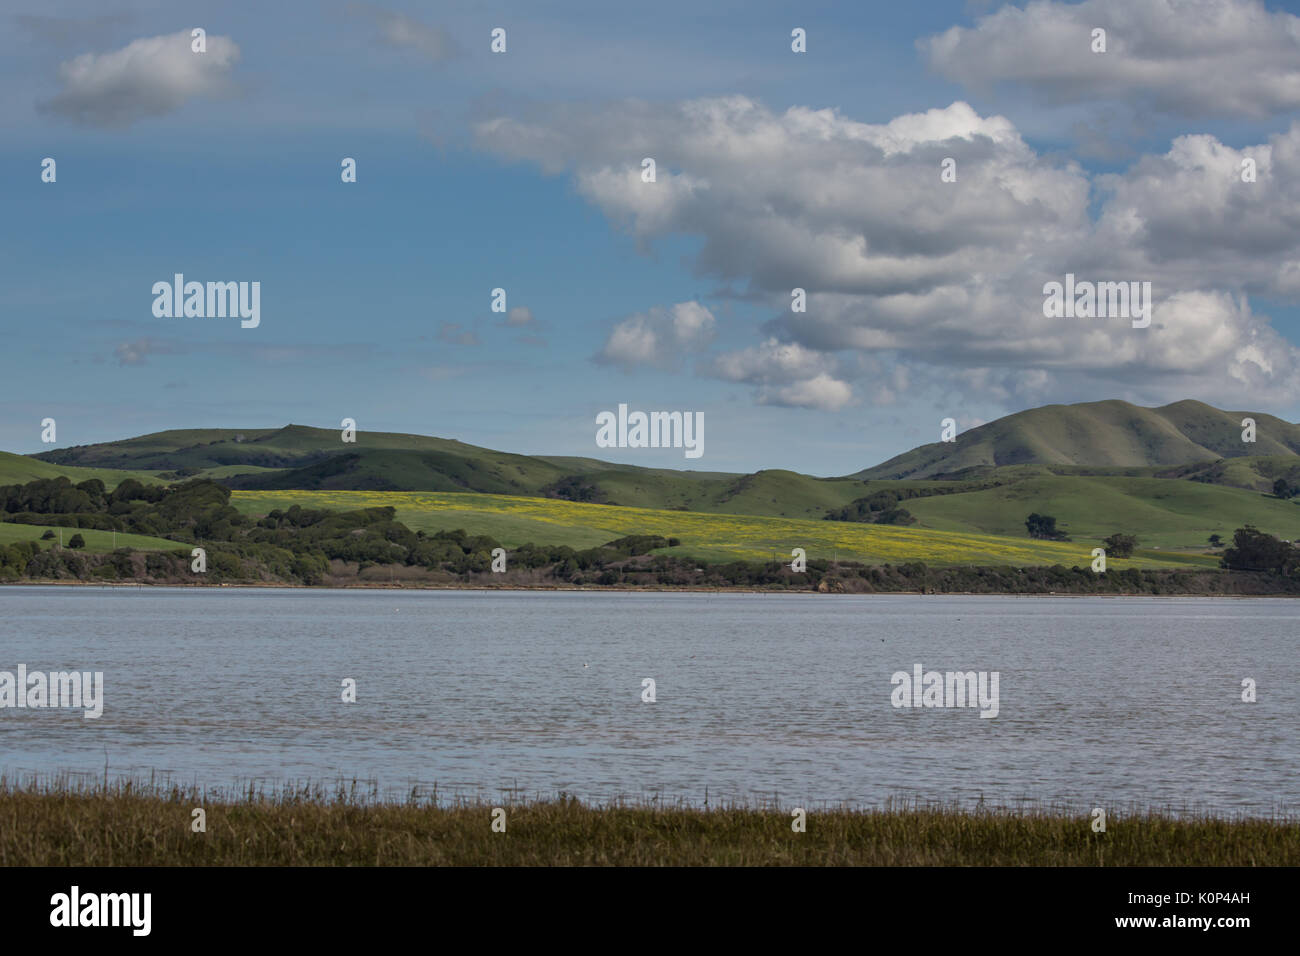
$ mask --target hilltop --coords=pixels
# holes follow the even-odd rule
[[[1263,413],[1221,410],[1191,399],[1156,408],[1146,408],[1115,400],[1069,405],[1050,405],[1009,415],[960,434],[954,442],[926,444],[854,475],[863,479],[932,478],[1012,465],[1080,466],[1092,469],[1137,468],[1162,468],[1236,458],[1300,455],[1300,426]],[[1256,422],[1257,432],[1254,444],[1242,442],[1242,419],[1250,417]]]

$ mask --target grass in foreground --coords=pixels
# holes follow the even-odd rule
[[[612,865],[1127,866],[1131,865],[1290,866],[1300,865],[1300,824],[1287,820],[1178,818],[1152,813],[1110,818],[1107,833],[1092,833],[1090,816],[1049,811],[964,813],[951,809],[894,808],[878,811],[810,810],[805,833],[792,832],[789,808],[725,807],[707,810],[639,805],[595,807],[570,799],[506,805],[506,832],[492,832],[492,804],[433,805],[418,801],[369,805],[309,788],[272,797],[253,792],[220,801],[181,789],[142,791],[126,785],[80,792],[65,787],[15,788],[0,781],[0,865],[182,866],[331,865]],[[192,809],[206,809],[206,833],[191,833]]]

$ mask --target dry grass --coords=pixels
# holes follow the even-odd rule
[[[254,790],[217,797],[179,788],[163,789],[126,785],[80,788],[67,783],[11,785],[0,778],[0,865],[181,866],[490,865],[728,865],[1293,866],[1300,865],[1300,826],[1294,820],[1185,818],[1149,812],[1110,818],[1106,834],[1092,833],[1089,816],[1049,810],[968,812],[912,806],[869,811],[830,809],[808,811],[806,833],[792,833],[789,808],[619,805],[596,807],[572,799],[506,804],[506,833],[493,832],[491,803],[441,805],[415,796],[404,802],[375,803],[357,798],[356,792],[306,787],[270,793]],[[206,809],[206,833],[191,833],[192,809]]]

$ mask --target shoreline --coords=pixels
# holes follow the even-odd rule
[[[1098,598],[1112,599],[1153,598],[1214,598],[1247,600],[1266,599],[1298,599],[1300,595],[1281,592],[1266,594],[1248,594],[1217,592],[1184,592],[1161,594],[1129,593],[1094,593],[1025,591],[981,592],[969,591],[902,590],[862,592],[819,591],[813,588],[797,589],[735,587],[535,585],[515,584],[405,584],[365,583],[346,585],[311,585],[264,582],[193,584],[63,580],[4,581],[0,588],[15,587],[115,588],[142,590],[249,590],[258,589],[314,591],[472,591],[618,593],[622,594],[658,593],[800,595],[819,597],[853,597],[914,596],[937,597]]]

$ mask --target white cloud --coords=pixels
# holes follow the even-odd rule
[[[1052,104],[1113,100],[1142,105],[1185,116],[1266,117],[1300,108],[1300,19],[1290,13],[1270,11],[1258,0],[1087,0],[1079,4],[1037,0],[1022,8],[1007,5],[979,20],[973,28],[955,27],[918,43],[932,66],[950,78],[980,90],[1003,82],[1021,85]],[[1106,53],[1092,52],[1092,30],[1106,29]]]
[[[1024,402],[1065,393],[1158,402],[1195,395],[1207,401],[1259,404],[1300,399],[1300,352],[1251,309],[1246,295],[1300,296],[1300,124],[1258,146],[1233,149],[1208,136],[1180,137],[1164,155],[1142,157],[1120,174],[1091,176],[1078,165],[1037,155],[1004,118],[980,116],[964,102],[876,125],[853,121],[832,110],[791,109],[778,114],[742,96],[672,104],[621,103],[585,110],[560,106],[529,119],[495,118],[478,126],[479,143],[496,153],[571,172],[579,191],[646,243],[675,234],[699,237],[696,272],[742,284],[744,294],[773,307],[763,345],[718,357],[704,369],[726,379],[760,386],[759,401],[835,402],[827,382],[795,394],[789,387],[824,376],[845,385],[861,379],[865,397],[886,405],[912,389],[956,390]],[[1126,319],[1051,319],[1043,316],[1043,284],[1069,272],[1084,280],[1151,282],[1154,305],[1151,327],[1135,330]],[[626,364],[669,364],[665,323],[635,316],[617,326],[601,357]],[[658,159],[658,183],[640,182],[639,160],[649,154]],[[843,354],[874,357],[880,368],[835,364]],[[807,289],[807,312],[791,312],[790,289]],[[940,182],[940,162],[956,158],[957,182]],[[1257,182],[1241,182],[1241,159],[1256,161]]]
[[[758,404],[782,405],[833,410],[839,409],[853,400],[853,393],[850,385],[834,376],[835,362],[832,357],[794,342],[783,342],[770,337],[761,345],[718,355],[707,368],[708,373],[725,380],[756,385],[755,400]]]
[[[41,108],[78,123],[109,128],[123,128],[143,118],[164,115],[174,111],[196,97],[221,95],[225,90],[229,71],[241,55],[238,46],[227,36],[207,35],[205,53],[192,52],[189,29],[173,34],[136,39],[122,49],[100,54],[86,52],[61,65],[58,74],[63,88]]]
[[[638,366],[649,366],[664,369],[679,369],[684,355],[702,350],[713,340],[715,319],[709,310],[697,302],[690,301],[676,304],[669,309],[655,307],[646,312],[633,315],[617,323],[610,333],[605,344],[595,357],[598,363],[620,365],[627,371]]]
[[[528,307],[520,306],[516,306],[511,308],[507,314],[506,325],[518,327],[528,325],[534,321],[534,317],[532,311]]]
[[[828,375],[822,374],[809,379],[782,386],[770,386],[759,389],[756,403],[834,411],[846,406],[852,399],[852,391],[849,385]]]

